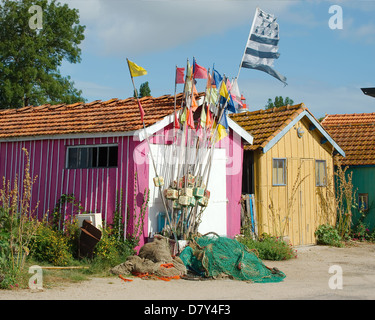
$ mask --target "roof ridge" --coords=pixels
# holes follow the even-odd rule
[[[296,110],[291,114],[287,117],[287,118],[281,125],[276,128],[276,130],[271,133],[263,142],[260,146],[263,148],[286,127],[290,123],[300,114],[307,109],[303,103],[300,104],[292,106]],[[290,110],[290,106],[280,107],[282,108],[286,108],[282,111],[289,110]]]
[[[305,106],[303,102],[292,106],[288,105],[277,108],[264,110],[264,109],[242,113],[230,114],[229,116],[247,131],[255,137],[255,140],[252,149],[263,148],[289,124],[303,112],[306,111],[311,115],[311,114]]]
[[[322,125],[325,127],[342,127],[359,126],[373,126],[375,125],[375,121],[373,122],[369,122],[351,123],[335,123],[329,124],[331,123],[325,124]]]
[[[327,116],[347,116],[362,115],[375,115],[375,112],[371,112],[369,113],[352,113],[346,114],[348,113],[342,114],[327,114]]]
[[[266,109],[260,109],[252,111],[249,111],[241,113],[236,113],[239,114],[254,114],[269,113],[282,112],[288,110],[303,108],[301,109],[307,109],[304,104],[305,103],[299,103],[301,104],[291,105],[293,106],[288,105]]]

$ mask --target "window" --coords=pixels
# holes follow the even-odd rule
[[[273,159],[273,165],[272,176],[273,182],[272,182],[274,186],[279,186],[286,185],[286,159]]]
[[[358,207],[361,212],[369,210],[368,209],[368,193],[360,193],[358,196]]]
[[[316,186],[326,186],[327,182],[326,169],[326,161],[324,160],[316,160],[315,166],[316,176]]]
[[[67,149],[67,163],[66,167],[69,169],[86,168],[104,168],[117,167],[118,155],[118,145],[99,145],[97,146],[69,146]]]

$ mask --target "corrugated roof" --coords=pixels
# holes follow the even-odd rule
[[[342,165],[375,165],[375,113],[363,113],[359,114],[338,114],[328,115],[323,119],[322,124],[323,126],[332,137],[342,148],[345,151],[346,157],[341,159]]]
[[[121,99],[113,99],[106,101],[97,100],[89,103],[82,103],[51,105],[32,106],[16,109],[8,109],[0,111],[0,138],[21,137],[68,134],[118,132],[129,132],[137,130],[143,127],[140,117],[139,108],[135,98]],[[157,98],[151,97],[145,97],[140,99],[143,108],[145,112],[144,120],[146,126],[150,126],[173,112],[174,108],[174,96],[169,95],[165,95]],[[177,95],[177,110],[181,106],[182,93]]]

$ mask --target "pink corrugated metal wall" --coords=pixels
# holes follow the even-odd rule
[[[143,179],[148,182],[148,170],[145,170],[146,163],[137,165],[133,161],[133,151],[138,142],[133,141],[132,137],[103,137],[101,138],[57,139],[0,142],[0,176],[13,183],[17,174],[18,178],[18,186],[21,191],[22,182],[26,160],[25,155],[21,148],[26,148],[30,156],[30,172],[32,177],[37,177],[32,189],[32,197],[30,205],[32,209],[39,203],[35,214],[41,219],[47,212],[47,217],[51,219],[51,213],[62,194],[73,194],[81,203],[85,211],[92,212],[101,212],[104,220],[111,224],[116,206],[116,198],[122,188],[123,193],[122,214],[124,218],[127,206],[133,213],[134,177],[136,169],[141,180],[138,184],[139,192],[144,193],[144,184]],[[74,145],[97,145],[100,144],[118,144],[118,168],[66,169],[66,147]],[[131,221],[128,226],[131,232],[132,225]]]

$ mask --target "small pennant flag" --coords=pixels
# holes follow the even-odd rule
[[[225,85],[224,81],[222,81],[219,92],[220,96],[221,96],[228,100],[230,96],[229,95],[226,84]]]
[[[207,106],[206,122],[206,128],[211,128],[212,124],[212,118],[210,110],[208,104]]]
[[[175,128],[180,129],[180,126],[177,115],[175,112],[174,126]]]
[[[187,120],[187,124],[191,129],[195,129],[193,114],[192,108],[189,108],[188,113]]]
[[[207,117],[206,116],[205,108],[206,107],[202,106],[200,118],[200,127],[205,128],[206,126]]]
[[[180,68],[176,67],[176,82],[174,83],[178,84],[182,84],[185,83],[184,74],[185,68]]]
[[[231,97],[236,105],[237,105],[237,108],[240,107],[242,108],[243,106],[241,99],[241,94],[238,86],[237,79],[236,77],[232,82],[230,91],[231,93]]]
[[[222,124],[219,123],[217,131],[216,143],[217,142],[221,140],[227,136],[228,134],[225,128]]]
[[[228,136],[228,132],[227,131],[228,127],[227,116],[225,109],[220,120],[219,124],[218,124],[216,142],[217,142],[221,140],[225,137]]]
[[[143,68],[139,66],[133,62],[129,60],[127,60],[128,62],[129,69],[132,77],[135,77],[142,76],[147,74],[147,71]]]
[[[213,69],[213,79],[214,85],[218,88],[219,85],[222,80],[222,77],[217,70]]]
[[[207,69],[203,67],[198,65],[195,60],[195,58],[194,57],[193,64],[193,77],[197,79],[206,79],[207,77]]]
[[[143,108],[139,100],[137,100],[138,102],[139,110],[141,115],[141,119],[142,123],[144,121],[144,117],[145,113]]]

